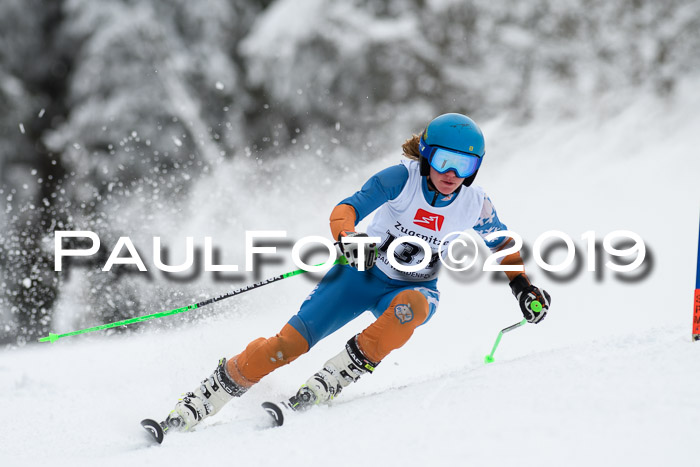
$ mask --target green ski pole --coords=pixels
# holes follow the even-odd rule
[[[507,327],[503,329],[498,333],[497,337],[490,354],[484,357],[484,363],[486,364],[494,362],[494,358],[493,356],[500,343],[501,339],[504,334],[520,327],[526,324],[528,320],[524,319],[519,322]],[[535,300],[530,305],[531,309],[534,313],[538,313],[542,310],[542,306],[539,301]]]
[[[160,318],[193,310],[240,294],[286,278],[308,272],[303,269],[298,269],[293,271],[270,278],[232,291],[222,295],[193,304],[167,311],[150,314],[119,321],[96,326],[61,334],[49,333],[48,336],[40,338],[38,342],[54,342],[61,338],[102,330],[131,324]],[[333,264],[347,264],[347,260],[343,255]]]

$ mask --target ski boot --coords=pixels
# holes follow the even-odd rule
[[[348,341],[344,349],[337,355],[326,362],[323,368],[306,381],[294,396],[285,401],[278,403],[266,402],[262,405],[272,418],[277,426],[281,426],[284,422],[285,413],[304,411],[316,405],[328,403],[340,394],[343,388],[356,381],[365,373],[372,373],[378,364],[367,359],[359,349],[355,336]]]
[[[222,358],[212,375],[202,381],[199,387],[194,390],[183,395],[164,422],[168,428],[180,431],[189,431],[204,419],[215,414],[228,402],[235,397],[239,397],[248,390],[234,382],[226,370],[226,359]]]

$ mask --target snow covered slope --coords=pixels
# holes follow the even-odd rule
[[[295,371],[282,370],[288,378],[277,375],[234,402],[196,433],[170,435],[161,446],[151,446],[138,427],[140,417],[166,415],[179,388],[187,389],[216,362],[206,352],[175,347],[181,339],[198,344],[211,329],[199,329],[167,336],[145,336],[63,345],[51,349],[33,348],[3,359],[0,369],[2,394],[11,394],[0,430],[3,466],[36,465],[46,462],[59,465],[185,465],[226,462],[244,465],[303,465],[332,462],[337,465],[395,465],[692,465],[700,421],[700,406],[697,402],[700,367],[697,348],[687,340],[687,328],[669,327],[535,353],[524,352],[516,359],[499,359],[486,367],[475,350],[463,352],[450,369],[439,360],[412,373],[412,360],[403,355],[389,357],[378,373],[349,388],[330,408],[319,408],[290,420],[283,428],[263,429],[267,416],[258,406],[261,401],[289,393],[325,355],[316,351]],[[516,331],[535,336],[529,328]],[[513,344],[505,337],[503,347]]]
[[[700,344],[690,342],[690,317],[697,231],[700,124],[698,96],[690,85],[674,103],[642,96],[630,105],[595,108],[587,116],[563,121],[543,119],[518,128],[504,121],[484,123],[490,150],[478,181],[491,195],[504,221],[529,241],[550,228],[565,231],[581,245],[580,234],[591,229],[602,235],[621,228],[641,234],[652,254],[650,273],[639,281],[625,282],[606,271],[600,281],[584,269],[563,283],[547,276],[532,263],[527,266],[536,283],[552,291],[552,314],[539,326],[525,326],[504,337],[493,365],[482,364],[499,329],[520,320],[519,311],[506,285],[483,275],[442,275],[442,298],[438,315],[405,346],[389,356],[374,374],[347,389],[332,407],[313,410],[279,429],[258,429],[265,417],[258,403],[289,395],[351,336],[372,321],[365,315],[320,344],[292,365],[278,370],[194,433],[173,435],[161,446],[147,446],[138,423],[142,417],[165,417],[180,393],[191,389],[213,370],[219,357],[234,354],[254,337],[272,335],[283,325],[314,284],[303,275],[249,293],[206,311],[196,323],[169,330],[146,324],[133,336],[95,335],[0,352],[0,393],[3,397],[3,421],[0,425],[0,464],[4,466],[35,465],[181,465],[206,464],[306,466],[317,463],[337,465],[537,465],[694,465],[697,461],[697,441],[700,437]],[[301,187],[308,194],[293,205],[280,202],[266,206],[245,187],[237,186],[223,166],[192,199],[191,211],[203,210],[205,193],[247,193],[249,206],[237,221],[246,229],[288,228],[290,235],[314,234],[326,228],[317,199],[331,206],[353,188],[320,180],[319,186]],[[81,308],[79,288],[64,295],[58,332],[71,331],[69,311]],[[397,159],[391,155],[347,177],[349,186]],[[301,177],[307,167],[303,160],[288,168],[290,176]],[[212,219],[215,235],[231,233]]]

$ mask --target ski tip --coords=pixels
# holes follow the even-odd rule
[[[261,405],[265,410],[272,418],[276,426],[282,426],[284,422],[284,417],[281,408],[277,404],[270,402],[263,402]]]
[[[158,444],[162,444],[164,437],[165,433],[160,423],[154,420],[150,419],[145,419],[141,421],[141,425],[150,435]]]

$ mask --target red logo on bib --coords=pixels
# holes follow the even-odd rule
[[[414,220],[414,224],[418,225],[425,228],[436,231],[440,230],[443,224],[444,216],[437,214],[431,213],[427,211],[422,209],[418,209],[415,216]]]

